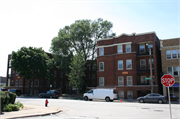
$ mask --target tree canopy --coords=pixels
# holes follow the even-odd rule
[[[52,73],[51,75],[50,71],[53,65],[53,60],[49,58],[49,56],[41,49],[43,48],[35,48],[31,47],[27,48],[26,47],[22,47],[21,49],[16,52],[14,51],[12,52],[11,63],[15,71],[17,71],[21,78],[22,76],[29,81],[29,78],[31,83],[31,79],[34,77],[45,79],[49,79],[53,78]],[[29,84],[29,89],[30,87],[30,82]]]
[[[53,38],[52,41],[51,45],[50,50],[55,56],[56,60],[63,62],[59,67],[61,70],[65,71],[69,70],[69,65],[71,60],[70,60],[75,54],[82,53],[84,54],[84,61],[91,60],[93,64],[93,62],[96,58],[96,41],[99,39],[104,38],[108,38],[116,35],[111,30],[111,29],[113,26],[114,25],[110,22],[106,20],[105,21],[101,18],[98,19],[93,21],[89,20],[78,20],[74,23],[69,26],[65,26],[64,28],[59,30],[58,35],[58,36]],[[86,76],[87,78],[89,77],[87,76]]]

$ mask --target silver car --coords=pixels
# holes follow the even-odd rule
[[[149,102],[153,102],[162,104],[163,103],[167,102],[167,98],[164,96],[160,94],[154,93],[150,94],[149,94],[143,97],[138,97],[137,99],[140,103]]]

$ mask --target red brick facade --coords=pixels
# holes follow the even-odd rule
[[[97,41],[97,50],[98,48],[97,57],[97,68],[98,66],[97,75],[97,83],[98,87],[105,88],[107,87],[116,88],[121,99],[122,98],[136,98],[139,96],[146,95],[144,94],[150,93],[151,87],[150,83],[151,84],[150,80],[141,80],[141,76],[150,77],[149,58],[150,58],[148,46],[146,46],[147,43],[153,45],[152,51],[152,55],[151,56],[154,61],[154,67],[153,71],[154,81],[153,92],[157,93],[161,91],[159,87],[158,86],[160,82],[160,74],[161,70],[160,65],[160,59],[159,44],[160,46],[159,40],[155,33],[146,33],[148,34],[130,35],[124,35],[124,34],[118,37],[110,39],[101,39]],[[146,64],[143,70],[140,69],[140,60],[145,60],[145,64]],[[118,61],[123,62],[123,68],[122,70],[118,70]],[[126,66],[126,62],[130,62],[131,59],[131,69],[127,69]],[[104,70],[100,72],[100,63],[103,62],[104,64]],[[143,53],[140,53],[139,46],[139,45],[143,45],[144,49]],[[123,82],[121,82],[121,85],[118,85],[118,77],[123,78]],[[104,85],[102,86],[101,87],[99,83],[102,78],[104,78]],[[118,53],[118,46],[122,46],[122,53]],[[131,48],[130,52],[126,53],[126,46]],[[103,49],[103,55],[100,56],[99,52],[101,52],[99,48]],[[141,83],[145,81],[145,84]],[[128,79],[129,83],[127,81]]]

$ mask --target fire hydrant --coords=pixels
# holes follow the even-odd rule
[[[45,107],[47,107],[48,103],[49,103],[47,99],[45,101]]]

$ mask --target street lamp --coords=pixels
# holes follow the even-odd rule
[[[152,72],[152,66],[151,53],[151,48],[147,47],[149,48],[150,61],[150,72],[151,84],[151,93],[153,93],[153,85]],[[146,44],[147,46],[149,45],[147,44]]]

